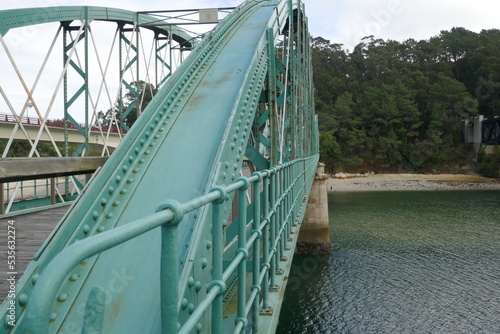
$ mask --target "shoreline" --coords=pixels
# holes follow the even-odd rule
[[[480,176],[460,174],[370,174],[355,177],[339,178],[329,175],[326,181],[327,192],[380,191],[419,191],[426,190],[430,191],[439,190],[500,190],[500,180],[488,178]]]

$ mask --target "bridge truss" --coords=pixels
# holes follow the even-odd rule
[[[8,300],[2,305],[1,314],[3,323],[0,332],[61,333],[184,333],[273,332],[276,326],[297,237],[305,210],[318,159],[318,134],[314,108],[309,37],[303,3],[295,0],[278,1],[248,1],[235,9],[207,34],[165,82],[103,167],[94,177],[39,251],[19,282],[16,300],[16,322],[9,322]],[[85,31],[85,24],[77,26],[79,31]],[[244,176],[249,169],[252,176]]]
[[[109,156],[154,94],[201,39],[201,33],[186,29],[195,26],[200,32],[214,26],[231,8],[223,8],[216,11],[215,18],[208,22],[199,20],[200,10],[141,12],[137,13],[113,8],[87,7],[56,7],[0,11],[0,125],[2,144],[0,150],[2,157],[37,157],[44,155],[72,157],[94,155]],[[19,182],[5,185],[7,200],[2,214],[20,206],[17,199],[23,200],[22,189],[34,187]],[[84,186],[77,177],[67,178],[64,187],[56,187],[58,202],[63,203],[73,198],[71,194],[80,193]],[[18,149],[17,143],[28,143],[28,148]],[[47,183],[51,180],[43,180],[38,183]],[[42,204],[46,198],[40,198]]]

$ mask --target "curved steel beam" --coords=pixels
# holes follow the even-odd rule
[[[135,24],[161,34],[168,36],[172,33],[172,38],[182,46],[188,48],[194,46],[194,42],[189,34],[174,25],[168,26],[167,30],[164,23],[156,18],[146,14],[114,8],[89,6],[60,6],[56,7],[29,8],[6,10],[0,11],[0,34],[3,36],[11,29],[40,24],[58,22],[88,19],[101,21],[120,22]]]

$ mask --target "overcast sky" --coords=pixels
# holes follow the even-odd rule
[[[320,36],[336,43],[342,44],[351,52],[364,36],[372,35],[376,38],[391,39],[402,41],[412,37],[417,40],[426,39],[438,35],[441,30],[447,30],[459,26],[477,32],[483,29],[500,28],[500,0],[495,0],[305,0],[310,32],[314,36]],[[241,0],[61,0],[0,0],[0,10],[7,9],[35,7],[81,5],[113,7],[135,11],[208,8],[234,7],[240,4]],[[50,40],[56,29],[46,31],[41,28],[27,28],[17,37],[7,33],[9,47],[28,86],[34,82]],[[5,54],[0,46],[0,63],[6,65],[0,67],[0,86],[10,99],[9,103],[0,97],[0,114],[8,112],[10,103],[18,114],[26,104],[27,96]],[[33,96],[37,107],[43,114],[45,110],[50,110],[49,103],[61,70],[61,59],[49,63]],[[48,118],[62,118],[62,102],[56,102]],[[96,110],[107,110],[115,99],[113,94],[106,105],[104,95],[96,106]],[[99,88],[100,82],[91,83],[91,90]],[[82,122],[82,115],[74,116]],[[27,109],[32,117],[35,111]],[[112,38],[114,29],[109,29]],[[71,82],[78,88],[80,84]],[[97,98],[97,93],[93,93],[93,97]],[[61,56],[57,51],[54,56]],[[58,98],[62,95],[59,89]],[[39,53],[39,57],[32,56]]]
[[[482,29],[500,28],[500,1],[496,0],[347,0],[303,0],[306,6],[306,12],[309,19],[309,28],[312,35],[324,37],[334,43],[344,44],[350,51],[364,36],[373,35],[377,38],[390,39],[401,41],[410,38],[419,39],[426,39],[438,35],[441,30],[448,30],[455,26],[460,26],[479,33]],[[0,9],[62,5],[89,5],[113,7],[132,10],[190,9],[195,8],[230,7],[239,5],[242,0],[85,0],[0,0]]]

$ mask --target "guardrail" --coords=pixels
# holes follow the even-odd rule
[[[248,323],[248,315],[252,312],[252,325],[255,331],[258,327],[260,311],[269,308],[269,299],[268,292],[276,287],[275,278],[278,262],[286,247],[296,219],[302,219],[316,168],[318,160],[317,155],[309,158],[299,159],[259,172],[254,172],[250,178],[242,177],[228,186],[216,186],[207,194],[183,203],[173,200],[169,200],[159,203],[156,213],[72,244],[56,256],[43,271],[36,283],[26,310],[26,331],[32,333],[46,333],[48,329],[51,306],[61,285],[73,268],[86,259],[123,243],[161,226],[161,268],[160,272],[161,306],[161,323],[162,333],[188,333],[200,326],[198,322],[209,309],[211,309],[211,333],[223,333],[223,298],[230,278],[236,274],[238,283],[237,317],[234,332],[239,333]],[[205,297],[197,306],[182,326],[178,328],[180,298],[178,290],[179,279],[177,233],[185,214],[207,205],[212,205],[212,214],[211,221],[213,242],[212,261],[212,278]],[[239,225],[237,236],[226,244],[236,240],[238,248],[229,265],[224,269],[223,262],[224,254],[222,205],[229,199],[228,194],[238,191],[238,218],[232,222]],[[251,186],[253,190],[253,219],[247,219],[246,191]],[[247,260],[251,256],[253,261],[253,269],[247,272]],[[246,279],[251,272],[251,291],[247,291]],[[248,226],[251,232],[247,235]]]
[[[0,113],[0,122],[5,123],[13,123],[27,125],[41,126],[42,122],[39,117],[34,117],[24,116],[20,118],[11,114],[6,114]],[[93,132],[97,132],[101,131],[104,132],[117,133],[119,132],[117,126],[100,126],[92,125],[89,130]],[[58,119],[54,120],[48,119],[46,122],[46,126],[56,128],[64,128],[64,120],[60,120]],[[77,130],[77,127],[73,124],[67,120],[66,125],[67,129]],[[124,134],[127,132],[124,128],[120,128],[121,133]],[[85,124],[79,124],[81,128],[85,129]]]

